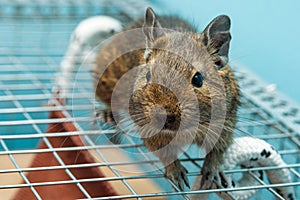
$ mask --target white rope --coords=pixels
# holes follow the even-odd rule
[[[54,91],[59,91],[59,96],[63,99],[72,87],[72,82],[71,80],[76,72],[77,72],[79,67],[85,62],[85,64],[89,64],[93,63],[97,55],[98,51],[97,46],[105,39],[109,38],[113,34],[118,32],[122,30],[121,22],[111,17],[107,16],[95,16],[86,19],[80,22],[73,32],[71,36],[69,45],[64,57],[60,64],[61,68],[59,73],[56,75]]]
[[[224,156],[224,162],[221,169],[228,170],[236,169],[239,165],[242,168],[248,168],[274,166],[279,166],[281,169],[271,170],[266,170],[266,174],[268,179],[271,184],[287,183],[291,183],[291,177],[290,172],[286,164],[282,159],[279,153],[268,143],[260,139],[249,137],[240,137],[235,139],[233,143],[227,150]],[[241,179],[235,181],[231,174],[225,174],[229,185],[228,188],[249,187],[254,186],[259,184],[257,180],[252,176],[248,173],[244,173]],[[256,194],[257,190],[243,190],[239,191],[227,192],[236,199],[245,200],[243,199],[248,199]],[[286,199],[291,200],[295,200],[295,195],[292,187],[283,187],[279,188],[275,188],[276,192]],[[199,190],[201,177],[197,177],[193,186],[191,190]],[[208,194],[202,194],[200,195],[194,195],[190,197],[193,199],[204,199],[208,198]],[[253,171],[254,174],[261,179],[263,179],[263,171]],[[227,200],[229,196],[224,193],[218,193],[219,196]]]

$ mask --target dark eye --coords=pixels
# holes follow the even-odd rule
[[[202,86],[203,82],[203,77],[200,72],[196,72],[192,79],[192,85],[195,87],[200,88]]]
[[[151,77],[150,71],[149,70],[146,74],[146,79],[148,83]]]
[[[215,62],[215,65],[220,66],[222,65],[222,61],[220,60],[219,60]]]

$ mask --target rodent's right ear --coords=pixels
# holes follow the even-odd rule
[[[229,17],[225,15],[221,15],[217,17],[207,26],[202,34],[202,39],[203,43],[207,46],[208,52],[214,56],[215,60],[216,66],[220,69],[226,65],[228,61],[228,55],[231,37],[230,30],[230,26],[231,22]]]
[[[164,32],[158,20],[156,15],[151,7],[148,7],[146,10],[143,27],[143,33],[145,34],[146,38],[146,43],[147,47],[151,47],[149,46],[151,42],[156,41],[154,40],[163,35],[164,35]]]

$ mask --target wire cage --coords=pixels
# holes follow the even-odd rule
[[[91,74],[88,67],[82,68],[71,81],[70,91],[65,95],[71,100],[66,103],[62,102],[53,91],[55,75],[60,69],[60,63],[68,46],[71,33],[81,20],[94,15],[106,15],[115,17],[125,23],[137,17],[142,16],[146,6],[158,2],[138,1],[129,1],[89,0],[76,2],[66,0],[58,2],[50,0],[43,1],[5,0],[0,5],[0,33],[1,39],[0,58],[0,199],[107,199],[139,199],[143,198],[166,199],[190,199],[190,194],[211,193],[211,198],[217,198],[215,193],[222,190],[217,189],[204,191],[181,191],[166,177],[157,158],[148,152],[139,139],[130,135],[123,135],[121,144],[111,145],[106,137],[116,132],[112,129],[104,129],[95,124],[94,109],[102,106],[95,98]],[[286,163],[285,168],[290,169],[291,181],[287,183],[272,184],[266,179],[261,179],[251,172],[282,169],[282,166],[255,167],[250,169],[237,169],[225,171],[234,175],[249,174],[258,182],[255,186],[233,189],[240,190],[258,189],[255,199],[284,199],[276,188],[285,187],[293,187],[296,197],[300,198],[300,106],[275,90],[273,86],[265,83],[253,73],[241,66],[234,66],[242,94],[242,105],[239,110],[239,120],[235,132],[236,136],[251,136],[262,139],[274,146]],[[179,158],[189,171],[188,176],[191,183],[199,176],[204,157],[199,155],[196,147],[192,146]]]

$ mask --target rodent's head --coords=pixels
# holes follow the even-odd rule
[[[145,136],[151,134],[156,134],[158,130],[164,133],[175,133],[180,129],[187,130],[192,126],[198,126],[199,122],[204,123],[210,120],[213,99],[220,99],[226,96],[223,91],[222,82],[219,77],[223,67],[227,64],[229,44],[231,38],[229,30],[230,26],[230,18],[224,15],[216,17],[206,28],[202,34],[194,32],[179,32],[163,29],[152,9],[148,8],[146,12],[143,30],[146,40],[146,48],[144,56],[146,63],[141,67],[134,86],[134,92],[130,99],[129,111],[132,118],[139,127],[146,127],[142,133]]]

